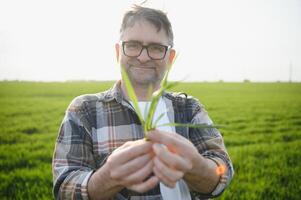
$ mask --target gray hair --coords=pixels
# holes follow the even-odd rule
[[[166,14],[160,10],[134,5],[132,9],[126,12],[123,17],[122,24],[120,30],[120,35],[121,37],[123,33],[126,28],[131,27],[138,21],[143,20],[145,20],[151,23],[156,27],[158,32],[163,28],[167,34],[169,45],[173,46],[173,38],[174,40],[171,24]]]

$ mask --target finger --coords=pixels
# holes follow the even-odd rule
[[[128,141],[126,142],[113,151],[115,153],[121,150],[122,149],[124,149],[129,146],[133,144],[132,143],[135,141]]]
[[[113,179],[121,179],[126,176],[138,170],[147,164],[152,159],[152,155],[149,153],[138,157],[124,164],[117,166],[115,167],[117,168],[112,167],[111,172],[110,174]]]
[[[128,141],[126,142],[121,146],[117,149],[123,149],[131,145],[134,141]]]
[[[180,135],[173,132],[168,132],[155,129],[150,131],[149,130],[148,135],[149,139],[156,142],[161,143],[165,142],[169,144],[174,144],[176,142],[177,144],[177,140],[181,137]]]
[[[125,163],[129,161],[130,160],[134,159],[134,158],[147,153],[152,150],[152,143],[144,140],[140,140],[131,143],[127,145],[129,146],[123,147],[117,151],[112,153],[110,157],[109,157],[107,161],[113,165],[120,165]]]
[[[152,160],[150,160],[144,167],[137,171],[124,178],[122,181],[125,184],[123,185],[136,184],[142,182],[152,173],[152,170],[154,165]]]
[[[127,188],[136,192],[143,193],[148,191],[152,189],[159,183],[159,179],[157,177],[153,176],[151,177],[146,181],[138,184],[135,184],[128,187]]]
[[[184,155],[188,153],[190,153],[192,147],[194,147],[192,143],[182,136],[178,134],[169,132],[154,130],[153,130],[148,133],[148,138],[153,142],[164,144],[169,147],[173,148],[174,150],[175,151],[182,155]]]
[[[162,174],[161,175],[160,170],[155,167],[154,166],[153,171],[156,176],[160,181],[161,182],[168,187],[173,188],[175,187],[176,183],[177,182],[174,182],[168,179]]]
[[[164,180],[163,182],[171,183],[175,183],[179,180],[184,176],[184,173],[181,171],[174,169],[170,168],[167,166],[157,158],[154,158],[154,168],[159,172],[155,173],[157,175],[158,173],[160,177]]]
[[[169,166],[182,171],[185,172],[191,170],[192,166],[192,162],[184,157],[181,157],[180,155],[170,152],[167,147],[161,144],[155,143],[154,145],[153,143],[153,148],[154,152],[159,159],[168,166]]]

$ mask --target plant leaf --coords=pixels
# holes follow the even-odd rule
[[[147,114],[149,109],[150,103],[151,102],[147,102],[144,109],[144,117],[143,115],[144,119],[145,121],[147,118]]]
[[[153,124],[153,119],[155,111],[161,96],[162,96],[163,91],[162,89],[164,88],[160,88],[160,89],[154,92],[152,97],[150,106],[146,121],[146,126],[148,131],[149,130],[153,127],[152,122]]]
[[[162,117],[163,117],[165,113],[161,113],[156,119],[157,120],[153,123],[153,127],[152,128],[158,127],[157,126],[157,124]]]
[[[140,108],[138,104],[138,100],[133,87],[125,69],[121,66],[122,78],[124,81],[127,92],[129,97],[133,104],[133,106],[143,127],[144,127],[144,119],[141,113]]]
[[[175,61],[178,55],[179,54],[177,54],[174,59],[172,63],[168,64],[167,69],[164,76],[160,86],[159,90],[158,90],[154,92],[152,97],[151,102],[150,108],[146,119],[146,129],[149,130],[155,127],[153,124],[153,119],[156,108],[161,97],[163,93],[167,88],[171,88],[171,85],[167,83],[169,73],[171,69],[171,68]],[[155,121],[157,121],[156,119]]]
[[[178,56],[178,54],[176,54],[172,62],[173,63],[168,64],[167,70],[161,83],[161,89],[163,87],[164,88],[167,84],[167,82],[170,70],[171,70],[171,68],[175,62]]]
[[[166,124],[157,125],[156,127],[170,126],[181,127],[199,128],[222,128],[226,126],[221,125],[214,125],[198,124],[192,124],[176,123],[164,123]]]

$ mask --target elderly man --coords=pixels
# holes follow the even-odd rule
[[[224,145],[222,136],[216,128],[204,128],[169,127],[153,130],[148,133],[148,140],[144,140],[144,133],[136,113],[129,99],[124,80],[119,80],[110,90],[96,94],[79,96],[73,100],[67,110],[59,132],[53,159],[54,193],[56,199],[206,199],[220,195],[229,184],[233,176],[233,167]],[[135,5],[132,10],[128,11],[124,16],[120,32],[120,42],[115,45],[117,59],[121,66],[126,71],[135,91],[143,112],[148,100],[149,88],[158,89],[169,64],[173,61],[175,54],[173,47],[173,32],[167,16],[161,11]],[[198,124],[213,124],[206,112],[199,102],[193,98],[174,93],[164,92],[159,102],[156,113],[160,112],[164,114],[160,119],[162,123],[167,122]]]

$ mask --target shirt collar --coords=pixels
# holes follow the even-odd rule
[[[119,103],[124,104],[129,104],[129,102],[125,99],[121,89],[121,80],[118,80],[113,86],[113,87],[106,92],[104,97],[104,101],[107,102],[114,100],[115,100]],[[167,98],[171,100],[173,99],[173,96],[167,92],[165,90],[162,95],[162,99]]]
[[[113,86],[113,87],[106,92],[104,96],[104,101],[107,102],[111,101],[115,99],[117,102],[121,103],[124,98],[123,99],[123,95],[121,89],[121,80],[118,80]]]

